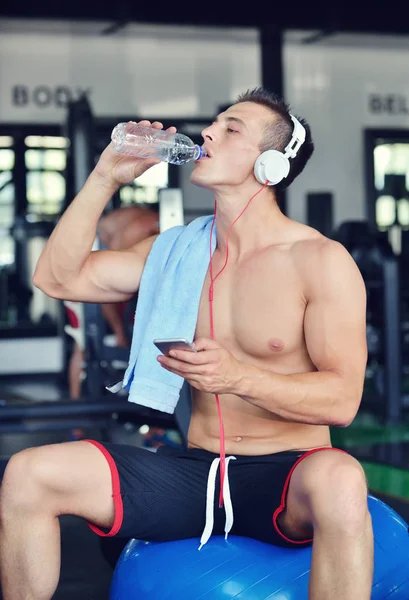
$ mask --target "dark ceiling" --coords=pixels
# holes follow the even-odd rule
[[[409,34],[409,2],[402,0],[389,1],[381,0],[347,0],[327,1],[311,0],[275,1],[252,3],[238,1],[234,3],[219,2],[216,6],[208,2],[190,2],[186,7],[176,0],[163,5],[156,2],[129,0],[101,0],[97,2],[89,0],[20,0],[0,0],[0,17],[7,17],[94,20],[104,20],[120,24],[129,22],[210,26],[258,27],[265,24],[274,25],[284,29],[318,29],[328,32],[360,32],[394,34]]]

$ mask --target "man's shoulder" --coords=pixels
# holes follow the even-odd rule
[[[296,239],[292,246],[292,251],[295,257],[303,261],[346,261],[353,260],[350,254],[342,244],[335,240],[325,236],[318,231],[308,226],[302,226]]]
[[[336,277],[342,278],[347,273],[351,274],[355,272],[355,276],[360,276],[359,270],[353,258],[346,248],[339,242],[323,235],[319,232],[306,226],[305,234],[293,246],[292,251],[295,263],[299,272],[304,280],[309,282],[318,281],[322,282],[325,279],[332,279]]]

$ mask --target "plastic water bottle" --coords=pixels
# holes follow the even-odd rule
[[[196,144],[188,137],[179,133],[171,133],[165,130],[161,130],[147,126],[142,126],[135,123],[129,122],[127,123],[119,123],[113,130],[111,136],[112,144],[115,151],[129,155],[142,158],[157,158],[162,161],[177,165],[181,165],[193,160],[197,160],[207,155],[204,148]]]

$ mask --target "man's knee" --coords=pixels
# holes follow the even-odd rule
[[[32,448],[22,451],[12,456],[9,461],[6,467],[1,487],[0,503],[3,511],[12,508],[16,510],[22,509],[26,510],[35,509],[43,505],[44,495],[44,487],[43,483],[46,478],[46,472],[47,466],[38,461],[36,457],[36,449]]]
[[[88,488],[96,487],[95,483],[102,479],[105,483],[105,487],[109,489],[110,478],[107,464],[101,453],[90,444],[86,442],[69,443],[43,446],[26,449],[12,456],[6,468],[2,485],[2,496],[5,503],[9,502],[27,507],[33,506],[49,508],[50,503],[66,503],[72,496],[81,492],[86,493]]]
[[[334,453],[334,455],[327,457],[320,471],[320,480],[316,482],[316,486],[310,491],[312,512],[317,527],[321,524],[334,526],[346,532],[353,533],[362,529],[368,517],[367,497],[368,493],[365,474],[360,464],[350,456]]]
[[[314,529],[322,527],[337,529],[346,533],[356,533],[366,526],[370,518],[368,510],[367,500],[368,492],[365,474],[360,464],[351,456],[333,451],[318,453],[306,459],[303,470],[298,473],[297,487],[299,492],[298,498],[305,502]]]
[[[1,489],[1,515],[18,513],[33,514],[45,513],[54,515],[71,514],[90,519],[98,519],[100,524],[110,523],[113,517],[112,483],[110,469],[106,460],[100,451],[88,442],[82,441],[27,449],[14,455],[10,460],[5,472]]]

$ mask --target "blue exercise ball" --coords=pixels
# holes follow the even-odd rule
[[[187,539],[170,542],[155,543],[131,540],[122,552],[114,571],[111,587],[110,600],[203,600],[274,600],[307,600],[309,575],[311,559],[311,548],[291,549],[277,547],[248,538],[231,536],[226,540],[219,536],[215,536],[198,552],[199,539]],[[372,518],[375,540],[375,552],[372,600],[409,600],[409,539],[408,526],[396,512],[384,503],[372,496],[368,496],[368,505]]]

